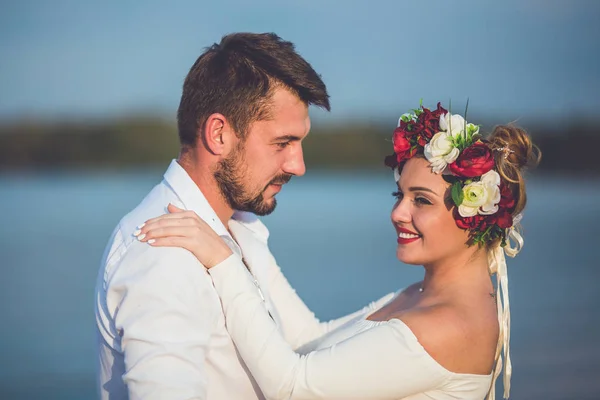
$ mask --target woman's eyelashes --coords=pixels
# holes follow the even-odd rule
[[[415,201],[417,204],[424,205],[432,205],[432,202],[426,198],[421,196],[417,196],[415,199]]]
[[[414,199],[414,203],[418,206],[427,205],[432,205],[433,203],[427,198],[421,195],[417,195]],[[398,200],[396,201],[400,201],[403,199],[404,195],[401,191],[396,191],[391,194]]]

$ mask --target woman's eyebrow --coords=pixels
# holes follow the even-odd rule
[[[422,191],[431,193],[439,197],[439,196],[437,193],[430,189],[429,188],[416,186],[417,187],[411,187],[410,186],[409,191],[413,192],[416,191]]]

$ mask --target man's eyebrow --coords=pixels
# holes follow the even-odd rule
[[[416,186],[418,187],[411,187],[410,186],[409,191],[413,192],[416,191],[422,191],[429,192],[437,196],[440,196],[432,190],[428,188],[424,187],[420,187]]]
[[[272,139],[273,142],[292,141],[298,141],[302,140],[302,137],[294,135],[282,135],[284,136],[279,136]]]

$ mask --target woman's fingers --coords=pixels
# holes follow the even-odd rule
[[[178,213],[186,211],[186,210],[180,208],[176,206],[171,203],[169,203],[167,207],[168,211],[171,213]]]
[[[167,208],[170,213],[148,220],[133,233],[139,240],[153,246],[181,247],[193,253],[207,269],[219,263],[231,255],[232,251],[217,233],[193,211],[183,210],[169,203]]]
[[[180,247],[185,249],[193,253],[194,253],[193,244],[189,238],[177,236],[171,237],[164,237],[152,239],[148,240],[148,244],[154,247]]]
[[[199,229],[193,228],[170,227],[172,228],[161,228],[149,231],[148,235],[141,240],[154,247],[181,247],[191,252],[200,262],[205,268],[210,268],[220,263],[233,253],[220,238],[216,240],[207,235],[203,236]]]
[[[185,215],[179,214],[177,217],[172,214],[166,214],[156,218],[151,219],[140,225],[134,234],[136,236],[146,232],[150,227],[161,226],[195,226],[199,227],[203,225],[207,225],[200,219],[196,217],[194,212],[194,215]]]
[[[171,219],[175,220],[177,219],[192,218],[190,219],[199,218],[195,212],[191,211],[183,211],[181,212],[165,214],[164,214],[158,217],[152,218],[146,221],[145,222],[144,224],[140,225],[140,227],[160,220]]]
[[[199,241],[202,234],[196,227],[190,226],[178,226],[172,225],[170,226],[155,226],[148,229],[144,231],[138,236],[138,240],[146,242],[150,239],[153,239],[165,237],[181,237],[194,238]]]
[[[140,240],[144,239],[148,234],[149,231],[159,229],[157,228],[175,227],[179,227],[183,228],[186,227],[195,226],[196,224],[193,220],[189,219],[185,219],[167,220],[162,219],[157,221],[145,223],[139,226],[138,229],[132,234]]]

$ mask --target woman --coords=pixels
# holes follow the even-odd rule
[[[397,258],[404,263],[424,266],[425,279],[398,292],[385,305],[374,312],[366,311],[332,332],[302,348],[302,354],[294,352],[282,337],[263,305],[253,279],[243,263],[211,229],[193,213],[168,206],[171,214],[147,221],[142,230],[145,241],[154,246],[180,246],[192,251],[209,272],[222,301],[228,329],[242,357],[268,399],[461,399],[494,398],[494,387],[504,359],[504,398],[509,396],[511,368],[509,353],[510,320],[504,252],[514,257],[524,242],[515,228],[527,200],[521,168],[539,162],[540,153],[523,130],[507,126],[497,127],[486,142],[480,138],[478,126],[467,123],[460,115],[452,115],[439,105],[434,111],[421,107],[412,114],[403,114],[393,135],[394,154],[386,159],[386,164],[393,168],[398,188],[391,219],[397,233]],[[491,278],[494,273],[497,281],[496,289]]]

